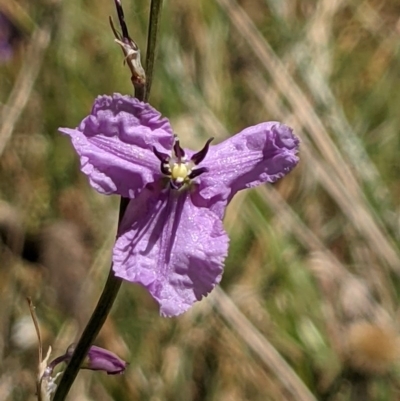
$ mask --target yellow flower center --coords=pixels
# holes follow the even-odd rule
[[[173,163],[171,170],[171,178],[177,182],[183,182],[188,176],[190,174],[191,170],[188,165],[188,163]]]

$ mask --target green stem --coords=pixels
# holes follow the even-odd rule
[[[146,87],[144,97],[144,101],[148,102],[151,87],[152,83],[153,71],[156,53],[156,49],[158,33],[159,29],[161,12],[162,6],[162,0],[151,0],[148,34],[148,38],[146,56],[145,68],[146,72]]]
[[[111,266],[110,271],[102,293],[94,311],[77,345],[74,353],[61,379],[56,392],[52,401],[64,401],[79,371],[81,365],[91,345],[97,336],[105,321],[115,300],[122,283],[120,278],[115,277]],[[154,61],[156,52],[157,36],[159,28],[162,4],[162,0],[151,0],[147,49],[146,56],[146,90],[136,94],[138,100],[147,101],[149,96],[152,80]],[[130,200],[121,197],[119,216],[119,223],[120,223]]]
[[[79,341],[75,351],[63,375],[53,399],[53,401],[64,401],[79,371],[81,365],[91,345],[104,323],[121,286],[122,280],[114,276],[112,269],[111,268],[104,288],[97,305]]]

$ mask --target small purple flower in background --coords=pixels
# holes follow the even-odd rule
[[[12,57],[14,49],[15,43],[21,36],[20,32],[17,28],[4,13],[0,11],[0,64],[9,61]]]
[[[210,139],[199,153],[181,148],[178,138],[174,135],[168,120],[152,107],[131,97],[115,94],[111,96],[101,96],[96,99],[91,114],[75,129],[61,128],[60,131],[70,136],[74,147],[80,158],[82,171],[88,176],[91,184],[98,191],[105,194],[118,194],[131,200],[123,218],[113,252],[113,267],[115,275],[129,281],[142,284],[160,304],[160,313],[164,316],[174,316],[183,313],[196,301],[208,294],[221,279],[224,261],[227,255],[229,239],[223,227],[222,220],[226,207],[237,191],[268,182],[275,182],[291,171],[298,162],[297,152],[299,142],[289,127],[277,122],[266,122],[245,129],[236,135],[215,146],[210,146]]]
[[[93,345],[89,349],[88,353],[80,369],[87,369],[97,371],[104,371],[110,375],[121,374],[126,370],[127,363],[111,352],[103,348]],[[68,363],[73,355],[75,348],[75,344],[71,344],[68,348],[65,354],[54,359],[47,367],[45,375],[47,377],[51,376],[55,367],[62,362]]]

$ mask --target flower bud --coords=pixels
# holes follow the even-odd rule
[[[92,345],[89,350],[87,355],[81,366],[81,369],[88,369],[98,371],[104,371],[110,375],[119,374],[124,373],[127,363],[111,352],[98,346]],[[62,362],[69,363],[75,350],[76,344],[71,344],[68,348],[65,354],[58,357],[49,364],[46,370],[46,376],[51,376],[55,367]]]
[[[81,366],[82,369],[88,369],[98,371],[98,370],[108,372],[106,373],[110,375],[119,374],[123,373],[126,367],[127,363],[121,359],[113,353],[103,348],[93,345],[89,349],[87,356]],[[68,347],[66,354],[69,358],[65,362],[69,362],[75,349],[75,344],[73,344]]]

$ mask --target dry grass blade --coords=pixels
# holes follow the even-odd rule
[[[373,190],[374,196],[379,200],[388,200],[389,192],[383,181],[381,176],[367,153],[361,140],[349,123],[341,106],[335,97],[329,85],[329,76],[333,68],[332,63],[332,56],[329,42],[331,42],[333,34],[332,29],[334,15],[340,11],[341,7],[345,5],[343,0],[336,1],[323,1],[319,3],[314,15],[306,29],[307,34],[305,39],[298,42],[288,55],[281,57],[285,61],[294,61],[299,66],[298,70],[303,76],[317,103],[323,104],[326,108],[326,112],[329,116],[329,124],[332,129],[332,134],[336,136],[341,150],[352,162],[352,167],[357,173]],[[357,8],[357,15],[359,9],[364,9],[365,3]]]
[[[269,205],[282,222],[289,232],[293,232],[302,245],[311,252],[322,252],[324,256],[330,263],[329,270],[329,274],[334,275],[338,278],[342,278],[344,274],[347,274],[347,270],[341,263],[333,253],[329,251],[320,239],[304,224],[296,213],[290,207],[273,187],[260,186],[257,191],[268,203]]]
[[[261,335],[258,331],[246,318],[220,287],[216,287],[210,299],[213,303],[217,312],[225,319],[236,333],[241,336],[250,349],[254,351],[267,367],[276,377],[291,396],[293,400],[300,401],[315,401],[317,400],[292,369],[280,355],[268,340]]]
[[[400,270],[400,258],[396,249],[385,236],[384,229],[377,224],[372,215],[372,209],[368,206],[360,188],[350,168],[341,156],[339,152],[322,123],[314,111],[311,105],[263,37],[259,33],[245,12],[232,0],[218,0],[219,4],[227,11],[234,25],[248,43],[255,54],[266,67],[282,93],[288,100],[319,150],[329,164],[329,176],[337,175],[336,181],[341,187],[342,193],[346,195],[346,205],[356,226],[361,229],[362,233],[375,247],[377,252],[397,274]],[[257,92],[261,92],[260,86]],[[379,246],[375,246],[378,241]]]
[[[400,259],[397,251],[388,238],[374,219],[375,215],[372,209],[365,205],[364,198],[348,192],[346,185],[346,181],[342,180],[332,172],[330,166],[317,155],[309,141],[304,136],[302,148],[309,165],[313,166],[313,172],[320,183],[335,200],[357,229],[368,241],[371,247],[382,260],[390,266],[392,270],[399,274],[400,272]],[[268,88],[262,77],[255,70],[247,75],[247,82],[252,90],[264,105],[273,110],[277,117],[281,118],[285,117],[285,109],[280,103],[278,94],[273,89]],[[295,115],[297,126],[302,127],[302,120]]]
[[[339,177],[345,184],[348,191],[355,195],[359,195],[360,189],[351,171],[341,156],[339,152],[322,123],[314,111],[312,106],[288,72],[280,60],[266,41],[260,34],[250,19],[240,6],[233,0],[217,0],[228,13],[234,25],[242,36],[248,43],[256,56],[267,69],[281,93],[286,96],[293,109],[300,117],[316,144],[322,155],[328,160],[332,167]]]

